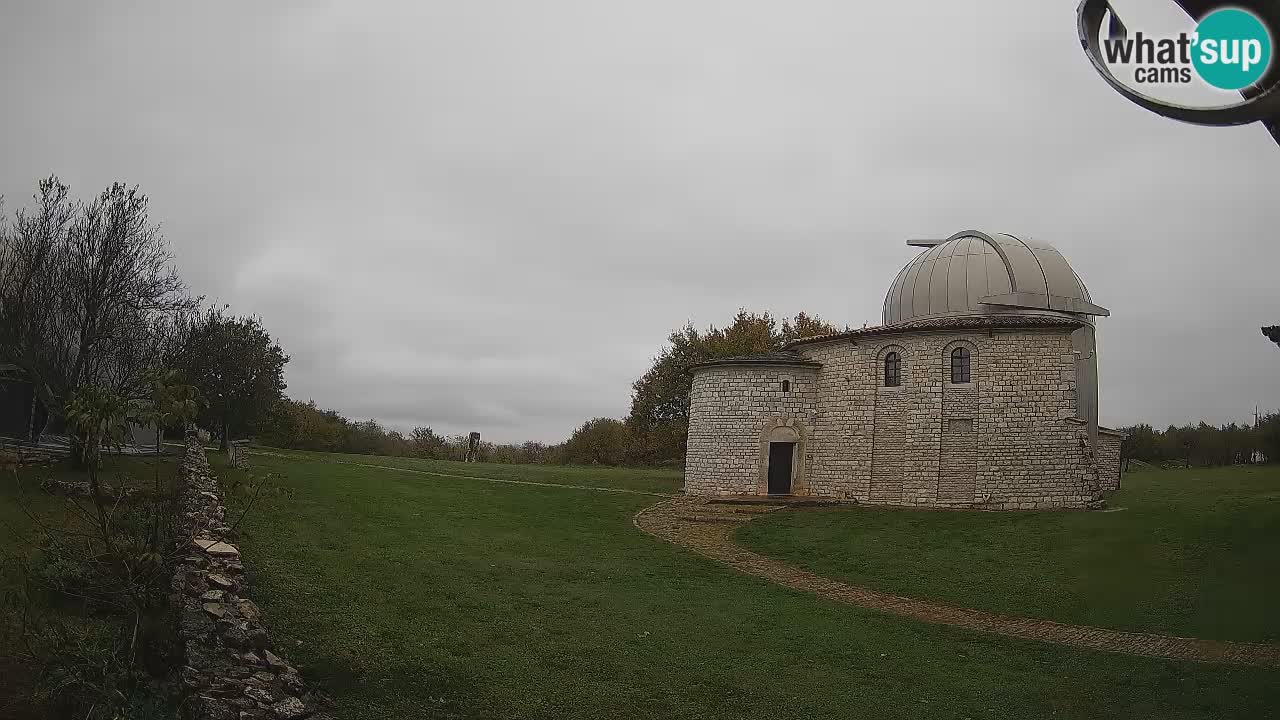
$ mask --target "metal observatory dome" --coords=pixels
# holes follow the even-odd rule
[[[1108,310],[1093,303],[1085,286],[1066,260],[1053,246],[1043,241],[1021,238],[1008,234],[966,230],[943,240],[910,240],[907,245],[929,248],[903,267],[891,285],[883,305],[883,324],[891,325],[924,318],[1002,314],[1034,314],[1069,315],[1087,323],[1095,316],[1109,316]]]

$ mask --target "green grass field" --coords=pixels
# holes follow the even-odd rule
[[[47,467],[31,466],[0,471],[0,557],[8,560],[3,565],[5,571],[12,571],[14,558],[18,555],[29,556],[33,549],[29,545],[33,525],[41,522],[56,527],[65,526],[74,511],[67,498],[48,494],[40,490],[39,483],[45,478],[83,482],[87,476],[81,471],[74,470],[64,461]],[[153,484],[156,459],[148,456],[108,456],[104,459],[100,478],[105,485],[150,489]],[[171,480],[176,467],[174,456],[163,456],[160,460],[161,481],[166,484]],[[7,588],[12,583],[0,581]]]
[[[603,486],[634,491],[666,494],[679,493],[683,484],[683,471],[640,468],[610,468],[602,471],[598,468],[569,466],[485,464],[440,460],[316,452],[262,448],[259,452],[332,463],[402,468],[443,475],[484,477],[493,479],[581,486]]]
[[[1280,708],[1280,675],[1277,671],[1139,659],[999,638],[889,617],[772,586],[640,533],[632,524],[633,515],[659,498],[435,476],[325,462],[328,456],[282,458],[254,455],[255,473],[275,473],[279,491],[266,494],[246,520],[241,545],[276,639],[308,677],[334,695],[343,718],[457,717],[462,718],[860,718],[1182,718],[1267,717]],[[575,484],[675,489],[679,476],[670,472],[465,465],[446,464],[450,473]],[[421,461],[357,458],[364,463],[417,465]],[[786,535],[785,523],[770,530]]]
[[[1127,474],[1121,491],[1109,501],[1119,512],[928,512],[862,507],[827,510],[791,510],[775,513],[740,530],[736,539],[745,546],[823,575],[901,595],[935,600],[1002,613],[1107,627],[1218,639],[1280,641],[1280,466],[1157,471]]]

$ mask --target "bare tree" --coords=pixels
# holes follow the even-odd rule
[[[65,324],[58,316],[62,309],[59,294],[62,273],[59,269],[68,243],[68,231],[74,215],[74,207],[68,196],[68,188],[53,177],[40,182],[33,211],[18,210],[13,228],[0,228],[0,349],[5,359],[22,370],[35,385],[36,395],[47,408],[57,406],[54,387],[62,385],[56,378],[62,365],[61,350],[66,347],[65,338],[55,338]]]
[[[19,367],[35,383],[37,395],[53,416],[62,416],[74,390],[83,385],[97,385],[130,398],[145,392],[144,371],[161,363],[170,349],[181,345],[182,316],[196,307],[170,263],[171,256],[157,226],[148,219],[148,199],[136,189],[115,183],[91,202],[72,202],[67,186],[52,176],[40,182],[32,211],[18,211],[14,225],[0,234],[0,352],[7,361]]]

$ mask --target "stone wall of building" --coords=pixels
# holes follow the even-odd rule
[[[1086,433],[1076,421],[1076,361],[1069,332],[1018,332],[990,337],[982,371],[985,381],[980,390],[980,456],[975,503],[1000,508],[1081,507],[1099,498]]]
[[[1120,486],[1122,456],[1121,449],[1125,434],[1114,430],[1102,429],[1099,434],[1099,446],[1098,461],[1099,481],[1102,491],[1109,492],[1118,490]]]
[[[252,600],[239,550],[230,542],[232,533],[218,483],[209,466],[202,442],[195,432],[189,432],[181,467],[184,488],[181,500],[182,539],[187,554],[178,564],[171,582],[171,601],[179,620],[179,636],[184,648],[185,664],[179,675],[189,696],[183,705],[183,717],[189,720],[323,720],[331,716],[317,712],[317,702],[294,667],[278,655],[256,604]]]
[[[1076,359],[1069,327],[1014,330],[928,331],[889,334],[795,346],[792,351],[822,365],[815,374],[806,448],[806,494],[888,504],[1021,509],[1086,506],[1100,497],[1097,469],[1085,427],[1077,420]],[[779,410],[737,393],[761,384],[759,370],[729,365],[696,371],[691,416],[687,490],[702,494],[746,493],[760,473],[756,434],[748,421]],[[950,352],[961,345],[971,352],[971,383],[950,383]],[[901,359],[901,387],[884,387],[883,360],[887,352],[898,352]]]
[[[805,488],[804,463],[816,405],[815,369],[803,366],[751,365],[727,365],[704,368],[695,373],[690,398],[690,418],[685,479],[686,493],[703,495],[763,494],[767,461],[768,434],[771,428],[782,426],[793,428],[800,441],[797,450],[797,475],[792,491],[801,494]],[[788,392],[782,390],[784,380],[789,384]]]

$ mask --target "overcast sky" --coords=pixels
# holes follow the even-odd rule
[[[422,423],[447,432],[479,430],[490,440],[563,440],[586,417],[626,415],[631,387],[675,326],[722,324],[740,307],[788,315],[804,310],[843,325],[877,324],[887,286],[915,252],[903,241],[974,228],[1035,236],[1056,244],[1112,316],[1099,322],[1103,423],[1247,420],[1255,406],[1280,410],[1280,352],[1257,329],[1280,320],[1280,149],[1259,125],[1222,130],[1181,125],[1131,106],[1094,74],[1076,41],[1075,0],[927,4],[774,1],[467,2],[14,3],[0,13],[0,188],[8,211],[27,203],[39,177],[55,172],[83,197],[118,179],[142,186],[192,290],[261,317],[293,358],[286,369],[290,396],[405,429]],[[1167,0],[1131,0],[1120,5],[1158,14]]]

